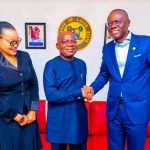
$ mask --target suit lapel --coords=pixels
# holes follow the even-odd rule
[[[20,52],[17,53],[18,66],[18,70],[20,70],[20,68],[21,68],[23,64],[23,59],[25,58],[22,58],[22,54],[21,56]]]
[[[1,54],[0,55],[0,64],[5,67],[10,69],[17,70],[19,70],[14,66]]]
[[[112,42],[110,47],[109,54],[107,55],[111,56],[111,62],[109,64],[110,68],[114,68],[110,70],[114,71],[112,72],[116,72],[114,74],[118,75],[116,76],[120,78],[118,79],[121,79],[121,77],[118,64],[117,62],[115,50],[115,46],[114,42]],[[112,63],[112,67],[111,65]]]
[[[2,54],[0,52],[0,65],[4,66],[4,67],[18,71],[23,67],[24,63],[22,63],[26,61],[22,61],[25,59],[23,57],[22,59],[22,54],[21,56],[19,50],[17,53],[17,68],[10,64]]]
[[[126,61],[125,70],[124,68],[123,79],[128,69],[131,65],[132,61],[134,57],[135,51],[136,53],[137,44],[135,39],[135,35],[132,34],[131,37],[131,41],[129,47],[128,53]]]

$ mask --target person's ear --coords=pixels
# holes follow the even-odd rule
[[[128,24],[128,28],[130,25],[130,20],[128,20],[128,23],[127,21]]]
[[[56,48],[59,49],[59,45],[60,44],[56,43]]]

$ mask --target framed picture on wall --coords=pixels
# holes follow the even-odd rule
[[[25,45],[26,49],[46,49],[46,23],[25,23]]]
[[[105,26],[104,37],[104,45],[108,43],[113,40],[109,34],[108,32],[106,23],[105,22]]]

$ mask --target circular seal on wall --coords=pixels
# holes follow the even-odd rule
[[[65,19],[60,25],[58,31],[59,33],[65,31],[69,31],[73,33],[76,39],[78,47],[78,50],[80,50],[84,48],[89,44],[91,40],[92,32],[91,28],[89,24],[84,18],[77,16],[72,16],[70,17]]]

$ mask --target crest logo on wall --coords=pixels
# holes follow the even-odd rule
[[[78,50],[80,50],[84,48],[89,44],[91,40],[92,32],[91,28],[89,24],[84,18],[76,16],[72,16],[70,17],[65,19],[60,25],[58,31],[59,33],[65,31],[69,31],[73,33],[76,39],[78,47]]]

